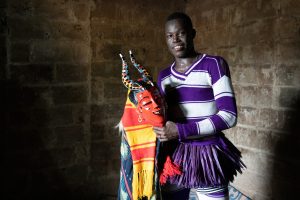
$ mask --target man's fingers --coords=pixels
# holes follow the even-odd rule
[[[163,127],[153,127],[153,130],[156,131],[163,131]]]

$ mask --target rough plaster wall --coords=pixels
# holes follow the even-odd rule
[[[10,0],[0,2],[0,40],[1,66],[0,70],[1,90],[1,117],[1,132],[4,136],[1,140],[1,151],[3,155],[0,173],[5,186],[1,188],[0,199],[8,199],[115,199],[117,194],[120,162],[119,157],[119,136],[114,128],[120,119],[125,101],[126,90],[121,82],[121,63],[117,54],[121,51],[128,57],[127,50],[132,49],[136,54],[137,60],[144,65],[154,74],[156,79],[158,67],[166,65],[170,58],[164,45],[163,27],[165,17],[174,10],[184,10],[184,1],[141,1],[133,0],[129,1],[51,0]]]
[[[4,129],[1,129],[1,150],[3,154],[1,165],[1,177],[2,183],[0,199],[76,199],[84,196],[88,187],[87,182],[89,173],[90,147],[90,119],[89,115],[91,50],[90,45],[90,25],[89,21],[90,7],[88,1],[71,1],[59,0],[53,1],[27,0],[23,1],[9,0],[3,7],[6,17],[1,18],[1,38],[5,37],[7,57],[5,65],[0,66],[5,71],[1,84],[1,100],[4,94],[4,104],[1,104],[1,115],[5,114],[5,122]]]
[[[252,1],[244,0],[240,1],[228,0],[222,0],[203,1],[189,0],[186,6],[186,12],[192,16],[197,33],[196,44],[202,52],[224,56],[230,65],[233,84],[237,98],[239,120],[237,126],[226,133],[230,138],[242,151],[244,160],[248,168],[243,175],[239,175],[233,184],[254,199],[295,199],[300,188],[299,179],[300,155],[299,157],[300,145],[299,126],[300,88],[300,1],[294,0],[256,0]]]

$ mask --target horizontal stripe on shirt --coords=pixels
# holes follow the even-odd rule
[[[171,106],[168,108],[170,113],[174,112],[177,114],[179,113],[175,111],[179,108],[182,114],[179,116],[183,115],[188,118],[191,117],[196,117],[207,116],[212,115],[217,113],[217,110],[216,105],[214,101],[210,101],[212,102],[202,102],[184,103],[178,104],[178,106]]]

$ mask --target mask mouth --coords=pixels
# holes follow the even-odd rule
[[[163,113],[162,114],[162,109],[160,108],[156,108],[158,109],[154,109],[154,111],[152,113],[155,115],[162,115]]]
[[[157,115],[161,115],[161,112],[159,111],[154,111],[153,114]]]

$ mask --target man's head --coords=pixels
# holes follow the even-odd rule
[[[191,20],[189,16],[183,13],[179,12],[175,12],[168,16],[166,21],[165,28],[165,33],[167,45],[172,55],[176,58],[183,58],[191,56],[195,51],[194,52],[194,47],[193,40],[195,36],[196,32],[193,28],[193,26]]]

